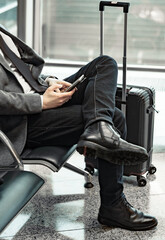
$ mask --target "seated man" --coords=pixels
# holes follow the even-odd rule
[[[39,56],[29,47],[19,39],[0,26],[0,111],[1,115],[0,120],[0,127],[12,141],[19,154],[23,151],[25,145],[32,148],[45,145],[70,146],[77,143],[77,149],[80,153],[92,157],[98,158],[99,168],[99,177],[101,204],[98,217],[98,221],[102,224],[109,226],[119,227],[131,230],[145,230],[153,228],[157,225],[157,221],[154,217],[146,215],[132,207],[127,201],[123,192],[123,164],[136,164],[147,160],[148,155],[144,148],[129,143],[124,140],[126,133],[125,120],[120,110],[115,108],[115,97],[117,82],[117,64],[113,58],[106,56],[101,56],[95,59],[83,67],[76,73],[62,81],[59,80],[55,77],[40,75],[45,61]],[[69,92],[65,92],[66,88],[82,75],[85,75],[86,78],[80,85]],[[0,149],[0,162],[5,163],[6,159],[11,158],[1,144]]]

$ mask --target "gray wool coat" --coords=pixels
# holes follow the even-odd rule
[[[0,55],[0,129],[7,135],[14,145],[19,154],[21,153],[24,147],[26,142],[27,126],[27,114],[33,114],[40,113],[42,110],[40,94],[39,93],[29,94],[24,94],[22,87],[11,70],[5,59]],[[7,31],[0,24],[0,30],[12,38],[18,49],[20,53],[22,59],[29,67],[33,77],[36,82],[41,86],[43,85],[47,88],[47,84],[44,80],[47,76],[40,75],[44,65],[44,60],[32,49],[19,39]],[[2,142],[0,142],[0,165],[5,165],[12,164],[13,160],[10,154]]]

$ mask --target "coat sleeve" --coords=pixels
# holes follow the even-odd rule
[[[22,93],[8,92],[1,90],[0,91],[0,115],[19,115],[40,113],[42,111],[41,96],[37,93],[29,94],[31,93],[26,94]]]

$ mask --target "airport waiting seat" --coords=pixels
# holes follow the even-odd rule
[[[76,145],[74,145],[70,147],[66,147],[62,146],[63,147],[55,146],[48,146],[40,147],[32,149],[25,149],[21,156],[21,157],[23,164],[32,164],[37,165],[37,164],[46,166],[47,167],[51,169],[52,171],[57,172],[63,167],[64,167],[72,171],[82,175],[85,177],[85,181],[84,187],[89,188],[93,187],[93,185],[91,182],[91,177],[92,175],[87,171],[77,166],[75,166],[67,162],[68,160],[75,151],[76,149]]]
[[[38,191],[44,183],[43,179],[37,175],[31,172],[26,171],[16,169],[18,170],[13,171],[9,171],[5,173],[3,177],[3,181],[1,181],[0,188],[0,233],[20,211]]]
[[[29,201],[41,187],[44,183],[44,181],[41,177],[36,174],[29,171],[24,171],[24,164],[38,164],[43,165],[50,168],[52,171],[57,172],[63,167],[80,174],[86,177],[85,187],[89,188],[94,186],[93,185],[90,180],[91,176],[88,172],[73,165],[66,162],[69,158],[74,152],[76,148],[76,145],[69,147],[57,147],[47,146],[38,148],[30,149],[25,149],[20,157],[14,147],[10,141],[2,131],[0,131],[0,139],[7,147],[14,159],[16,164],[12,166],[0,167],[0,229],[0,233],[4,229],[17,214]]]
[[[26,171],[24,171],[22,162],[20,157],[16,151],[14,147],[10,141],[2,131],[0,131],[0,139],[6,146],[15,160],[15,164],[14,164],[10,166],[0,166],[0,232],[3,232],[2,231],[17,214],[29,201],[36,193],[41,187],[44,183],[44,181],[41,177],[34,173]]]

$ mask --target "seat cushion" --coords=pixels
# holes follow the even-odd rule
[[[34,164],[38,163],[43,164],[41,163],[47,162],[47,166],[51,168],[53,171],[53,165],[57,170],[55,171],[58,171],[65,163],[70,156],[75,150],[76,149],[76,145],[70,147],[48,146],[40,147],[32,149],[25,149],[21,157],[22,157],[23,162],[24,164],[26,163],[27,165],[29,160],[29,164],[35,163]],[[40,162],[36,160],[41,160],[41,162]],[[27,161],[23,161],[26,160],[28,160]],[[52,164],[52,169],[51,167]]]
[[[3,177],[3,182],[0,186],[0,233],[15,216],[27,203],[34,195],[40,188],[44,183],[44,181],[42,178],[31,172],[25,171],[11,171],[6,173]]]

